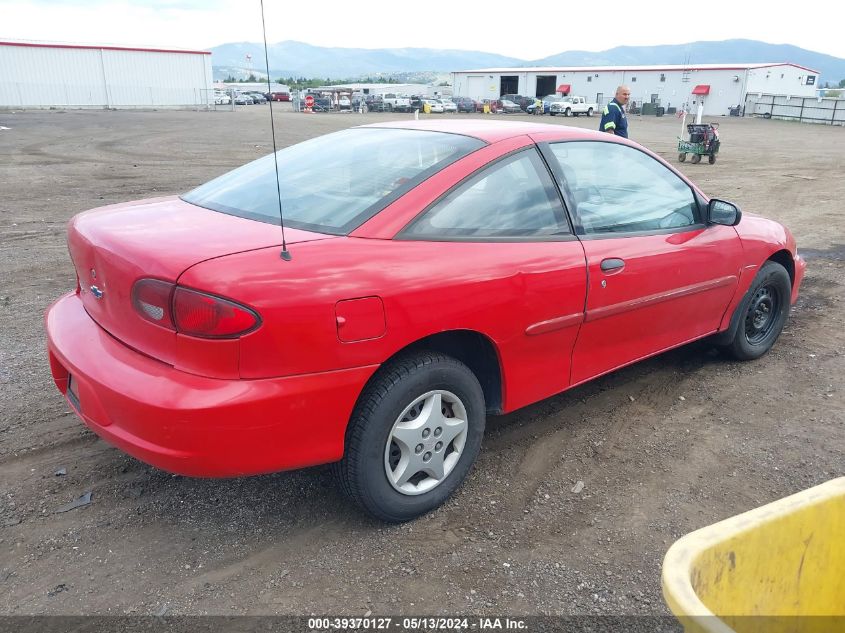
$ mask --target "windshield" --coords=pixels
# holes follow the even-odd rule
[[[332,234],[346,234],[370,218],[407,191],[449,164],[484,146],[484,141],[460,135],[407,129],[356,128],[323,136],[279,150],[277,154],[282,206],[286,226]],[[279,224],[279,202],[274,171],[274,160],[271,154],[225,174],[183,195],[182,199],[192,204],[223,213],[274,224]]]

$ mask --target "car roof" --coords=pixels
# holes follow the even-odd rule
[[[469,120],[450,119],[439,121],[397,121],[371,124],[359,127],[376,128],[386,128],[420,130],[457,134],[474,137],[489,143],[492,143],[518,136],[545,133],[559,133],[562,140],[573,139],[600,138],[604,140],[612,139],[612,136],[596,131],[581,128],[551,124],[534,123],[518,121],[493,121],[477,119]]]

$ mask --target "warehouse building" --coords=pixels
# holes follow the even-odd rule
[[[214,103],[210,51],[196,51],[19,42],[0,42],[0,108],[172,108],[205,107]]]
[[[505,94],[542,97],[553,93],[583,97],[602,106],[613,98],[617,86],[624,84],[631,88],[631,100],[637,104],[650,103],[667,108],[684,106],[693,111],[703,102],[704,114],[714,116],[729,114],[730,109],[745,103],[749,94],[776,94],[800,97],[812,97],[816,94],[819,72],[805,67],[790,63],[759,63],[755,64],[704,64],[700,65],[560,67],[495,68],[452,72],[453,94],[480,100],[496,99]]]

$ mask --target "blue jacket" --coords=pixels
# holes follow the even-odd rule
[[[628,138],[628,124],[626,115],[621,105],[613,98],[603,110],[599,131],[606,131],[613,130],[616,135],[626,138]]]

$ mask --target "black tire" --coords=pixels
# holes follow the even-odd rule
[[[593,109],[591,108],[589,108],[587,112],[587,116],[590,117],[592,117],[593,113]]]
[[[709,155],[708,160],[709,164],[715,164],[716,160],[716,156],[714,155]]]
[[[694,164],[697,164],[701,162],[701,155],[697,154],[693,154],[691,158],[691,162]]]
[[[767,112],[763,114],[763,118],[766,119],[771,119],[772,115],[770,112]]]
[[[420,352],[401,357],[382,367],[365,389],[358,401],[347,429],[344,457],[332,467],[343,492],[374,517],[392,523],[408,521],[435,509],[447,500],[467,476],[480,450],[485,424],[485,405],[483,391],[476,377],[470,369],[458,360],[437,352]],[[466,410],[467,418],[466,436],[460,457],[449,474],[431,490],[418,494],[404,494],[393,487],[386,474],[385,451],[395,423],[404,410],[419,397],[432,390],[445,390],[458,397]]]
[[[550,112],[552,111],[549,112],[550,116],[556,116],[556,113],[554,112]]]
[[[564,114],[566,117],[570,117],[572,114],[572,112],[571,108],[566,108]]]
[[[686,161],[686,153],[679,153],[678,157],[679,163],[680,161],[682,163]]]
[[[733,338],[729,343],[719,346],[722,351],[738,360],[755,360],[769,351],[779,336],[788,318],[792,287],[791,280],[787,271],[781,264],[768,260],[761,268],[744,298],[737,308],[739,322]]]

